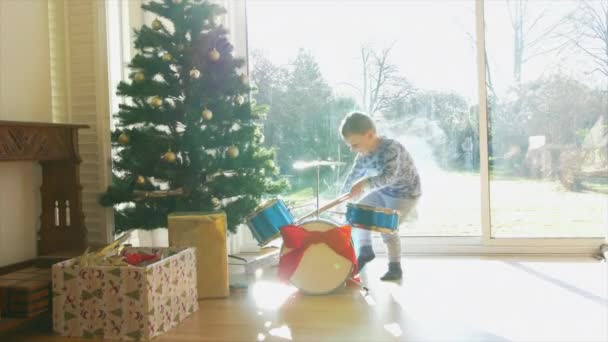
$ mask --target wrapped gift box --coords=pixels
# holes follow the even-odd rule
[[[194,248],[129,248],[124,249],[128,253],[144,253],[161,255],[162,259],[143,267],[129,266],[80,266],[78,257],[53,265],[52,269],[53,315],[53,330],[63,336],[76,337],[131,340],[147,340],[167,331],[198,309],[196,282],[196,257]]]
[[[7,317],[31,317],[48,310],[50,302],[50,288],[51,282],[50,269],[43,269],[31,267],[0,276],[0,312]]]
[[[13,285],[9,289],[8,313],[12,316],[17,317],[31,317],[36,315],[49,309],[50,295],[50,282],[45,280],[26,280]]]
[[[180,212],[169,214],[168,221],[169,246],[182,247],[195,246],[197,251],[198,299],[211,298],[220,298],[229,296],[228,264],[227,257],[226,235],[227,223],[225,212],[221,211],[214,212]]]

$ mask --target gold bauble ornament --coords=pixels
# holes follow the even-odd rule
[[[236,104],[240,106],[241,105],[244,103],[244,97],[240,95],[239,95],[237,96],[236,96],[234,100]]]
[[[213,112],[210,110],[206,108],[202,111],[202,118],[207,121],[211,120],[213,117]]]
[[[208,55],[209,59],[213,62],[217,62],[220,58],[221,54],[220,56],[219,50],[218,52],[214,47],[209,53]]]
[[[170,53],[167,52],[162,55],[162,59],[165,61],[170,61],[174,58],[173,57]]]
[[[221,203],[219,199],[215,197],[214,196],[211,200],[211,203],[213,207],[219,207]]]
[[[160,20],[156,19],[154,19],[152,23],[152,28],[155,30],[160,30],[163,26]]]
[[[130,139],[128,135],[124,133],[120,134],[120,135],[118,139],[118,142],[123,145],[125,145],[129,143]]]
[[[138,176],[136,180],[136,183],[139,185],[144,185],[146,182],[146,178],[143,176]]]
[[[177,50],[181,52],[182,50],[183,52],[185,48],[184,44],[180,44],[182,43],[179,44],[176,46]]]
[[[174,163],[176,160],[176,154],[169,149],[164,155],[163,157],[164,161],[171,163]]]
[[[135,73],[135,74],[133,78],[136,82],[140,82],[144,80],[145,78],[145,76],[143,72],[139,72]]]
[[[237,147],[236,146],[232,146],[228,148],[227,153],[227,154],[229,157],[234,159],[238,157],[239,153],[239,151]]]
[[[160,107],[163,103],[162,99],[158,96],[155,96],[150,99],[150,104],[154,107]]]
[[[201,72],[198,69],[194,68],[189,72],[191,78],[197,79],[201,76]]]

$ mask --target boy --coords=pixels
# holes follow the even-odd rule
[[[376,207],[388,208],[396,210],[401,214],[400,219],[404,220],[415,206],[421,194],[420,179],[416,168],[410,155],[399,142],[377,135],[375,125],[370,117],[357,111],[346,115],[341,124],[341,134],[344,140],[353,152],[357,152],[354,164],[346,179],[342,192],[350,192],[351,198],[356,198],[368,192],[358,203]],[[382,233],[382,238],[387,247],[389,259],[388,271],[380,280],[398,280],[402,278],[401,260],[401,245],[398,231],[391,233]],[[372,248],[371,230],[361,230],[360,247],[357,260],[360,270],[376,257]]]

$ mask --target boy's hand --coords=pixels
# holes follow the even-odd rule
[[[351,189],[350,194],[352,198],[356,198],[363,194],[368,185],[368,183],[367,179],[363,179],[354,184]]]

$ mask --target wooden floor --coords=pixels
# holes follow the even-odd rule
[[[405,259],[405,279],[401,284],[378,281],[386,265],[386,260],[375,260],[361,278],[371,288],[367,295],[357,287],[348,287],[328,296],[299,296],[293,288],[279,284],[274,279],[274,269],[267,270],[243,290],[235,290],[229,299],[201,301],[200,310],[173,330],[153,340],[159,342],[206,341],[451,341],[608,341],[608,264],[589,259],[487,258],[410,257]],[[16,336],[8,336],[0,341],[20,341],[71,342],[80,340],[57,337],[49,333],[32,332]]]

